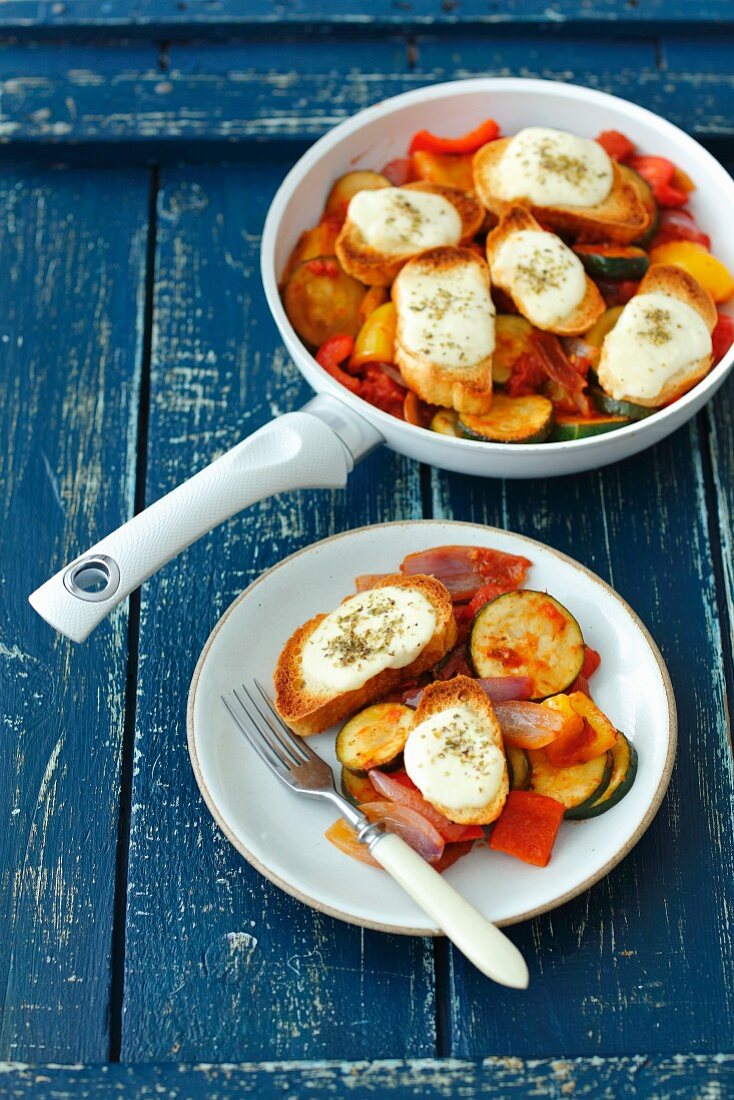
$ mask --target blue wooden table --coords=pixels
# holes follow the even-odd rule
[[[202,540],[150,581],[81,647],[57,637],[29,608],[25,597],[54,569],[281,410],[296,408],[309,396],[267,313],[258,272],[259,237],[270,198],[289,166],[312,140],[353,111],[397,92],[451,77],[515,74],[569,80],[616,92],[653,109],[694,133],[734,170],[734,4],[725,0],[340,0],[338,18],[328,0],[7,0],[0,8],[0,257],[0,815],[0,1096],[431,1097],[487,1096],[722,1097],[734,1095],[734,788],[727,702],[732,686],[734,381],[696,421],[655,449],[601,473],[532,484],[472,480],[431,470],[383,450],[357,469],[345,493],[300,492],[262,503]],[[654,824],[631,855],[594,889],[554,912],[510,930],[531,965],[531,988],[519,995],[486,982],[443,942],[387,936],[341,924],[280,893],[238,857],[210,819],[196,788],[186,752],[184,703],[199,650],[224,607],[262,570],[313,539],[368,522],[426,516],[486,521],[542,539],[599,572],[640,612],[668,662],[679,705],[680,747],[670,791]]]

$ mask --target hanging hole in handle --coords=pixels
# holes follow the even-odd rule
[[[114,560],[106,555],[99,554],[85,558],[71,565],[64,575],[64,585],[71,594],[80,599],[90,602],[98,602],[111,598],[119,587],[120,579],[119,568]]]

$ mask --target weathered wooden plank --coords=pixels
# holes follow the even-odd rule
[[[4,32],[40,37],[81,31],[198,36],[245,32],[253,28],[315,26],[336,31],[344,24],[362,28],[396,26],[446,27],[473,25],[496,28],[507,24],[600,25],[631,26],[653,24],[667,27],[732,22],[732,11],[728,0],[711,0],[704,6],[692,0],[646,0],[621,4],[616,0],[549,0],[495,0],[490,5],[484,0],[463,0],[450,4],[437,0],[378,0],[367,7],[359,0],[341,0],[337,10],[326,0],[250,0],[246,5],[240,0],[134,0],[108,0],[102,5],[94,0],[74,0],[73,4],[49,3],[45,0],[6,0],[0,11],[0,25]]]
[[[366,933],[315,913],[268,884],[236,854],[214,825],[197,791],[186,752],[185,714],[188,686],[199,651],[221,612],[247,583],[285,554],[331,532],[377,519],[420,515],[419,468],[385,451],[356,472],[346,493],[303,492],[266,501],[203,540],[144,586],[141,605],[140,662],[130,858],[122,1054],[125,1060],[168,1060],[429,1054],[436,1051],[431,943]],[[153,499],[278,412],[297,407],[310,395],[268,319],[259,279],[259,236],[264,215],[283,168],[243,167],[165,172],[159,202],[147,498]]]
[[[437,1060],[333,1062],[202,1065],[110,1065],[101,1067],[0,1065],[10,1100],[87,1100],[105,1100],[122,1095],[136,1096],[137,1100],[154,1100],[162,1094],[169,1100],[229,1100],[247,1095],[269,1100],[308,1095],[339,1100],[393,1097],[427,1100],[453,1100],[462,1097],[526,1097],[530,1095],[556,1100],[578,1095],[594,1100],[689,1100],[693,1097],[726,1097],[734,1087],[734,1055],[705,1056],[692,1054],[663,1057],[638,1054],[606,1058],[562,1058],[554,1059],[488,1058],[482,1061]]]
[[[701,459],[705,441],[695,424],[645,454],[599,473],[547,482],[469,485],[457,477],[435,478],[436,514],[496,523],[538,538],[574,556],[611,582],[638,612],[659,643],[671,674],[679,708],[679,750],[670,791],[653,825],[635,850],[606,880],[575,901],[516,930],[516,941],[531,962],[531,995],[519,998],[481,981],[459,956],[453,959],[454,996],[451,1000],[452,1055],[474,1057],[489,1053],[531,1057],[561,1050],[586,1055],[638,1048],[669,1053],[682,1048],[708,1052],[729,1048],[734,1022],[730,976],[734,961],[730,915],[734,901],[734,882],[726,872],[734,860],[733,781],[722,654]]]
[[[2,367],[0,378],[0,565],[2,615],[0,621],[0,806],[0,911],[3,915],[0,955],[1,1053],[34,1061],[103,1060],[108,1056],[113,903],[127,652],[127,609],[122,607],[84,648],[61,639],[32,611],[25,598],[53,570],[130,516],[133,505],[137,409],[141,364],[142,318],[149,180],[146,171],[4,171],[0,177],[0,246],[4,271],[0,296]]]
[[[617,40],[613,51],[600,39],[560,39],[550,35],[500,38],[477,35],[446,40],[419,37],[408,49],[407,38],[364,40],[271,41],[175,46],[167,52],[165,73],[144,49],[42,46],[32,51],[16,45],[2,53],[0,144],[5,158],[32,151],[47,157],[55,145],[93,147],[113,158],[130,156],[122,145],[137,142],[144,154],[158,160],[183,155],[190,158],[217,144],[216,158],[253,157],[252,142],[307,142],[357,111],[388,96],[444,80],[482,75],[516,75],[570,81],[613,92],[654,110],[699,135],[732,135],[734,112],[733,39],[715,46],[706,39],[682,55],[669,48],[667,67],[661,68],[652,41]]]

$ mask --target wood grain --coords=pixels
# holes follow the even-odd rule
[[[690,0],[639,0],[635,3],[620,3],[616,0],[502,0],[460,0],[454,4],[439,0],[376,0],[367,8],[360,0],[340,0],[338,10],[327,0],[247,0],[216,0],[106,0],[103,6],[94,0],[77,0],[72,4],[49,4],[39,0],[6,0],[0,11],[0,26],[7,33],[41,38],[66,34],[123,32],[127,35],[216,36],[274,27],[308,28],[313,26],[338,33],[344,23],[363,29],[412,26],[430,27],[443,34],[454,25],[499,28],[507,24],[546,25],[566,27],[574,24],[640,28],[682,26],[732,22],[732,10],[728,0],[709,0],[705,6]]]
[[[144,586],[141,605],[140,661],[130,853],[123,1042],[125,1060],[170,1060],[426,1054],[435,1052],[432,946],[428,942],[363,932],[311,911],[266,882],[235,853],[213,824],[195,786],[186,750],[185,713],[188,687],[197,656],[217,618],[235,595],[265,568],[292,551],[334,531],[378,519],[421,515],[418,467],[384,450],[356,472],[346,493],[302,492],[264,502],[204,539]],[[297,407],[311,395],[285,354],[267,312],[258,276],[259,232],[282,168],[238,168],[165,172],[159,199],[147,492],[150,501],[279,412]]]
[[[136,158],[227,158],[263,156],[256,143],[308,143],[353,113],[391,95],[453,78],[518,75],[573,82],[608,91],[652,109],[696,135],[732,135],[734,112],[733,40],[700,40],[687,46],[673,40],[658,48],[652,40],[619,39],[612,51],[602,38],[560,38],[535,32],[531,35],[502,37],[462,34],[448,41],[422,36],[410,41],[405,34],[369,42],[368,50],[362,37],[348,37],[341,41],[266,39],[252,49],[246,42],[169,46],[158,59],[150,46],[116,47],[42,45],[33,51],[20,46],[5,49],[1,81],[0,142],[5,157],[17,155],[17,148],[29,146],[36,156],[48,156],[55,146],[63,146],[69,156],[79,156],[78,145],[98,157],[121,158],[122,143],[133,145]]]
[[[127,651],[127,608],[121,607],[84,648],[61,639],[32,611],[25,598],[47,575],[129,516],[133,503],[137,408],[141,363],[141,312],[147,229],[148,175],[144,170],[118,173],[38,170],[4,170],[0,178],[0,253],[3,257],[0,394],[0,706],[0,804],[4,808],[0,840],[0,988],[2,1011],[0,1050],[2,1056],[37,1061],[107,1060],[108,1055],[113,906]]]
[[[333,1100],[371,1100],[388,1096],[401,1100],[458,1100],[462,1098],[524,1098],[532,1095],[551,1100],[580,1096],[601,1100],[684,1100],[728,1097],[734,1088],[734,1055],[707,1056],[691,1054],[665,1057],[638,1054],[603,1058],[578,1058],[532,1059],[491,1057],[479,1062],[444,1059],[336,1062],[199,1065],[119,1065],[81,1067],[0,1065],[0,1070],[14,1100],[115,1100],[120,1096],[135,1096],[137,1100],[155,1100],[162,1095],[168,1100],[231,1100],[248,1095],[264,1100],[311,1096]]]

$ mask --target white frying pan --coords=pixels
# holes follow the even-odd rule
[[[53,627],[79,642],[130,592],[191,542],[251,503],[291,488],[342,488],[355,463],[382,443],[414,459],[453,471],[490,477],[535,478],[582,472],[628,457],[659,441],[694,415],[721,385],[734,363],[734,348],[702,382],[680,400],[644,420],[605,435],[564,443],[505,445],[445,437],[391,417],[348,392],[319,367],[287,321],[276,282],[301,231],[318,222],[331,182],[352,168],[380,169],[388,160],[405,155],[412,134],[422,128],[451,135],[469,131],[491,115],[508,135],[528,125],[548,125],[591,137],[608,128],[626,133],[645,153],[665,155],[682,168],[698,185],[690,207],[702,228],[711,234],[716,255],[734,270],[734,237],[724,231],[734,208],[734,182],[711,155],[677,127],[626,101],[578,86],[534,80],[489,78],[443,84],[397,96],[362,112],[325,135],[295,165],[276,194],[265,222],[261,254],[261,269],[268,303],[284,342],[299,369],[319,395],[298,412],[286,414],[262,428],[61,570],[29,597],[32,605]]]

